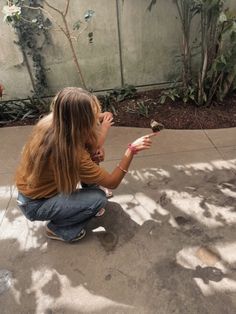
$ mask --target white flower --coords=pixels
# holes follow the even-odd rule
[[[227,21],[227,17],[225,13],[223,12],[222,11],[219,17],[219,22],[222,23],[226,22]]]
[[[9,6],[4,6],[2,10],[2,12],[4,15],[4,20],[5,22],[8,16],[13,16],[21,14],[21,8],[17,6],[13,5]]]

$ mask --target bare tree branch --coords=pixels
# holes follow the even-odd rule
[[[65,0],[67,1],[66,3],[65,12],[62,11],[53,6],[46,0],[44,0],[44,3],[50,8],[56,12],[61,16],[63,24],[64,24],[64,29],[57,21],[48,11],[48,10],[42,7],[33,7],[25,5],[21,6],[30,9],[36,10],[40,10],[46,13],[50,18],[64,34],[65,35],[67,39],[72,53],[72,57],[76,66],[77,71],[78,73],[83,87],[86,89],[86,84],[80,66],[79,62],[77,57],[75,48],[73,44],[73,40],[78,40],[71,34],[66,17],[69,8],[70,0]],[[87,27],[83,30],[84,31]]]
[[[67,0],[66,5],[66,7],[63,15],[66,16],[67,15],[70,3],[70,0]]]
[[[47,0],[44,0],[44,2],[47,6],[61,15],[63,15],[63,12],[50,4]]]
[[[56,20],[47,10],[41,7],[33,7],[25,5],[22,6],[22,7],[34,10],[40,10],[46,13],[52,20],[63,33],[67,36],[67,34],[65,30]]]

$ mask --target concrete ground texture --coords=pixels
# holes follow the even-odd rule
[[[86,237],[77,243],[70,244],[48,239],[44,235],[46,222],[29,222],[21,213],[16,204],[16,191],[13,178],[16,166],[23,146],[31,131],[32,126],[0,128],[0,310],[0,314],[46,313],[68,314],[77,313],[109,313],[202,314],[236,313],[236,141],[236,129],[200,130],[164,130],[154,138],[152,148],[135,156],[129,171],[109,202],[104,216],[92,220],[88,227]],[[102,165],[109,171],[117,165],[128,144],[138,137],[151,131],[147,129],[112,127],[106,143],[106,160]]]

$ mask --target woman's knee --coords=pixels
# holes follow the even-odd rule
[[[100,209],[106,205],[107,201],[106,195],[105,195],[104,191],[101,190],[97,188],[95,189],[91,189],[92,205],[93,209],[96,211]]]

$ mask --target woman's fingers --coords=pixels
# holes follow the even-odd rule
[[[113,116],[105,116],[104,119],[108,121],[112,121],[113,120]]]
[[[159,133],[158,132],[154,133],[155,132],[145,135],[150,138],[155,136]]]
[[[139,151],[143,150],[148,149],[151,147],[152,143],[152,137],[157,135],[155,134],[157,133],[152,133],[145,135],[139,138],[132,143],[133,146]]]

